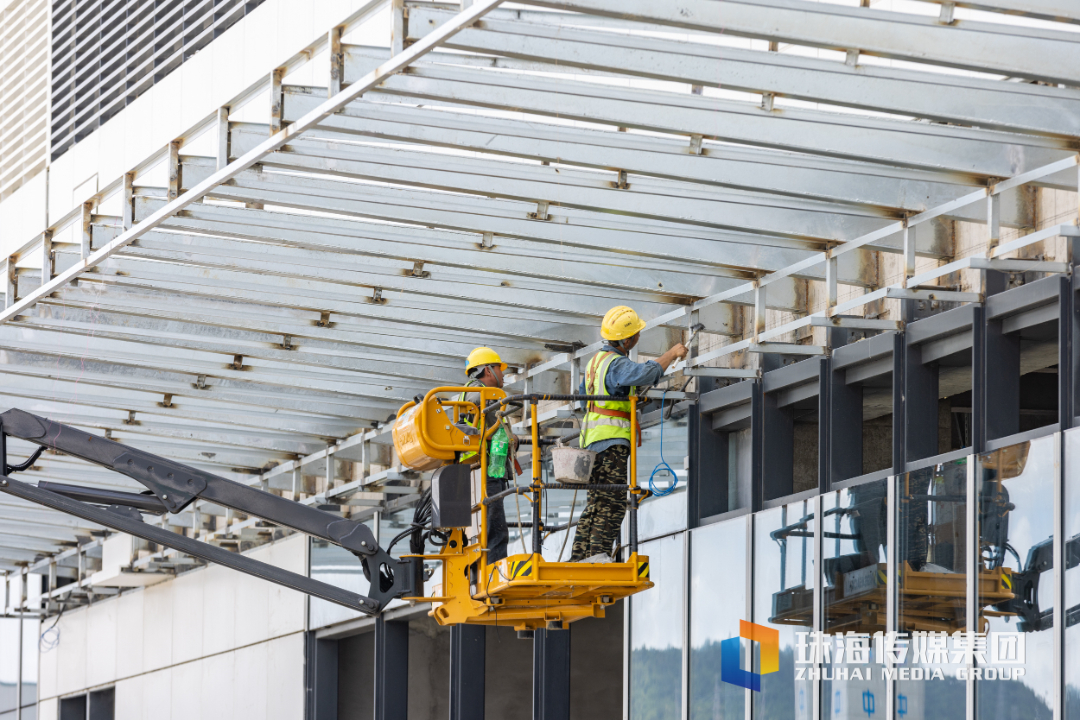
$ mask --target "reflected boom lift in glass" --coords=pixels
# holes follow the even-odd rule
[[[903,631],[952,632],[965,629],[966,569],[962,512],[951,512],[967,502],[964,461],[901,476],[898,495],[899,629]],[[872,633],[886,630],[887,564],[881,561],[879,551],[884,548],[887,506],[884,483],[873,482],[847,489],[848,505],[824,510],[823,542],[836,541],[837,555],[823,560],[826,583],[823,588],[828,632]],[[1025,563],[1017,556],[1018,571],[1002,565],[1007,553],[1016,554],[1008,542],[1010,503],[1003,481],[1022,474],[1026,460],[1028,442],[985,457],[980,465],[983,473],[978,512],[980,553],[978,558],[980,619],[983,625],[987,616],[1016,616],[1020,631],[1033,632],[1052,626],[1052,611],[1039,609],[1039,584],[1043,573],[1053,570],[1053,542],[1051,538],[1031,548]],[[771,623],[810,626],[813,618],[813,591],[801,585],[774,593]],[[784,559],[787,537],[809,537],[812,514],[773,532]],[[1080,534],[1065,543],[1066,568],[1080,564]],[[1066,610],[1067,627],[1080,622],[1080,605]],[[843,540],[852,543],[852,552],[840,553]],[[829,517],[837,521],[830,530]],[[845,520],[847,532],[840,531]]]

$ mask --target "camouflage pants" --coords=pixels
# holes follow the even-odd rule
[[[621,525],[627,510],[627,491],[589,490],[585,508],[578,522],[570,562],[577,562],[601,553],[612,554],[620,533]],[[589,480],[590,484],[626,484],[630,449],[627,445],[615,445],[599,453]]]

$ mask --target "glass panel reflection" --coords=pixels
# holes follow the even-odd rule
[[[966,621],[966,500],[968,459],[961,459],[901,475],[897,480],[898,519],[897,532],[900,587],[898,595],[898,629],[908,648],[902,668],[908,668],[908,677],[924,679],[898,679],[896,685],[898,710],[902,708],[912,717],[927,717],[926,708],[934,708],[933,716],[942,720],[963,720],[966,712],[965,683],[955,677],[959,666],[946,662],[927,662],[925,653],[917,653],[912,645],[913,633],[952,633],[964,630]],[[941,670],[941,677],[928,682],[935,670]],[[951,647],[952,641],[949,637],[946,647]]]
[[[1065,720],[1080,720],[1080,428],[1064,432],[1065,452],[1065,468],[1064,479],[1066,558],[1064,577],[1066,608],[1064,659],[1066,694]]]
[[[684,544],[685,533],[641,544],[640,552],[650,558],[650,575],[655,587],[631,598],[630,720],[679,720],[682,712],[682,659],[685,579],[684,574],[685,551]]]
[[[690,720],[740,720],[745,717],[747,690],[721,680],[721,642],[740,635],[740,621],[747,617],[746,574],[746,547],[748,518],[744,516],[695,530],[691,536],[690,669]],[[717,560],[723,557],[723,572],[717,572]],[[749,666],[744,656],[740,666],[746,670]]]
[[[752,695],[754,717],[763,720],[804,720],[812,717],[812,682],[796,679],[795,656],[796,632],[807,632],[812,629],[814,580],[815,574],[813,544],[815,518],[813,501],[805,501],[757,513],[754,519],[754,595],[753,622],[779,630],[779,672],[761,675],[761,691]]]
[[[859,654],[855,663],[846,654],[839,659],[835,653],[824,669],[826,678],[823,682],[823,709],[825,717],[872,717],[883,713],[886,705],[885,686],[870,635],[886,630],[886,597],[888,586],[886,561],[888,507],[887,500],[887,480],[878,480],[827,494],[823,497],[823,595],[825,632],[830,635],[853,633],[866,636],[865,644],[870,646],[868,652]],[[845,647],[849,647],[850,638],[845,638]]]
[[[998,664],[988,656],[983,678],[992,670],[997,677],[1001,668],[1010,671],[1010,679],[984,679],[977,682],[977,708],[979,720],[1003,720],[1015,718],[1052,718],[1054,683],[1053,671],[1052,597],[1054,592],[1053,561],[1053,486],[1057,473],[1057,436],[1048,436],[980,456],[979,510],[980,534],[979,630],[990,633],[988,646],[1000,641],[1001,634],[1022,633],[1027,656],[1024,663]],[[1016,668],[1024,668],[1023,676],[1015,677]]]

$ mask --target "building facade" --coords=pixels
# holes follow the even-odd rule
[[[91,718],[504,718],[664,720],[878,718],[1080,718],[1080,659],[1073,657],[1080,602],[1079,317],[1073,271],[1079,234],[1080,14],[1067,3],[757,0],[461,2],[319,0],[50,2],[16,0],[1,8],[0,243],[5,270],[0,325],[0,409],[19,408],[368,525],[383,545],[409,527],[430,477],[401,466],[392,446],[394,414],[419,392],[462,383],[462,359],[474,345],[493,346],[511,366],[510,392],[567,393],[579,383],[607,307],[630,303],[650,322],[634,359],[654,358],[700,323],[706,328],[688,358],[647,395],[636,482],[653,490],[637,519],[654,587],[608,609],[607,616],[519,639],[511,628],[439,627],[424,605],[396,601],[377,619],[0,493],[0,565],[5,588],[0,630],[0,720]],[[361,594],[369,585],[358,559],[340,547],[203,500],[147,523]],[[512,553],[541,526],[544,558],[564,560],[585,493],[550,490],[541,512],[507,498]],[[11,464],[30,460],[22,479],[141,491],[143,487],[71,456],[10,440]],[[580,406],[547,400],[536,411],[548,435],[571,434]]]

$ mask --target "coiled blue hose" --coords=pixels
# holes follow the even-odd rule
[[[664,458],[663,445],[664,421],[664,414],[663,410],[666,397],[666,390],[662,397],[661,405],[660,444],[660,462],[655,466],[650,475],[648,484],[650,492],[656,497],[663,497],[672,493],[675,489],[678,483],[678,477],[672,467],[668,464]],[[672,484],[663,490],[657,490],[654,481],[655,476],[665,468],[669,472],[672,477]]]

